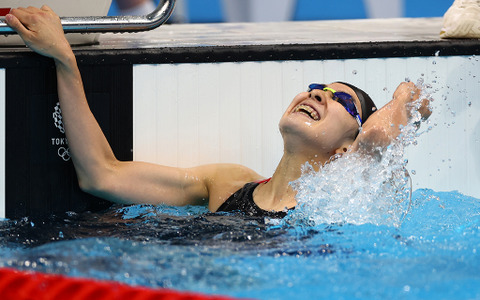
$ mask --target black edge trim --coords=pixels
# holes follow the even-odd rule
[[[79,64],[158,64],[181,63],[201,63],[224,62],[302,60],[358,59],[365,58],[416,57],[434,56],[438,50],[441,56],[480,55],[480,42],[476,39],[458,40],[421,41],[401,42],[370,42],[326,44],[294,44],[260,45],[215,46],[158,48],[140,49],[80,49],[74,50]],[[49,63],[29,51],[15,49],[14,52],[0,52],[0,68],[16,66],[38,66]]]

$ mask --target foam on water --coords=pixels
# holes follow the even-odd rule
[[[422,91],[420,98],[412,103],[413,116],[407,125],[401,127],[401,133],[389,146],[375,149],[376,155],[364,155],[357,153],[347,153],[334,159],[322,166],[317,173],[312,166],[307,163],[303,168],[301,177],[292,183],[293,188],[297,191],[297,207],[284,220],[287,224],[296,226],[300,225],[315,226],[322,224],[339,223],[387,225],[399,226],[411,207],[411,198],[412,188],[411,179],[406,167],[408,161],[403,158],[406,146],[416,143],[416,139],[420,133],[416,131],[422,116],[414,109],[419,107],[421,99],[428,99],[432,101],[430,94],[432,87],[424,83],[423,79],[419,79],[416,84]]]

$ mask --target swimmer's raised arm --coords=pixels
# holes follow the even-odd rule
[[[391,144],[394,139],[400,134],[401,127],[407,125],[416,109],[421,114],[422,120],[426,120],[431,114],[428,99],[419,99],[421,89],[411,82],[403,82],[398,87],[394,93],[392,100],[379,110],[371,115],[363,126],[362,131],[357,138],[352,146],[353,150],[369,153],[374,153],[379,148],[385,147]]]
[[[239,166],[225,166],[215,165],[186,169],[175,168],[140,162],[121,162],[116,159],[110,146],[89,108],[86,98],[81,77],[74,54],[64,35],[59,17],[46,5],[40,9],[31,7],[14,9],[6,16],[6,23],[17,31],[28,46],[39,54],[53,58],[56,66],[58,95],[72,158],[81,188],[85,191],[108,200],[121,203],[142,203],[179,205],[194,204],[201,202],[209,198],[212,185],[222,183],[217,178],[233,179],[224,175],[228,170],[243,169]],[[246,177],[259,178],[258,174],[254,174],[245,169]],[[214,200],[213,207],[218,206]],[[240,174],[243,172],[235,172],[232,174]],[[221,196],[229,196],[228,192]]]

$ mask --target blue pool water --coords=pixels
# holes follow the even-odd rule
[[[207,213],[203,208],[193,207],[175,208],[164,206],[157,207],[140,205],[123,208],[113,207],[103,212],[53,216],[46,220],[0,221],[0,266],[85,277],[114,280],[131,284],[262,299],[471,299],[480,298],[480,260],[477,253],[480,249],[480,200],[453,192],[436,192],[429,190],[417,190],[413,194],[414,207],[400,226],[376,225],[368,223],[356,225],[343,223],[295,226],[266,224],[262,219]]]

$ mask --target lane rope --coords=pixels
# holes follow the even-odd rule
[[[165,289],[157,289],[135,286],[109,281],[99,281],[91,279],[68,277],[63,275],[39,273],[40,272],[24,271],[8,268],[0,268],[0,298],[3,300],[54,300],[58,299],[79,300],[95,300],[99,299],[106,300],[110,299],[121,300],[141,300],[152,299],[169,300],[233,300],[233,298],[223,296],[209,295]]]

